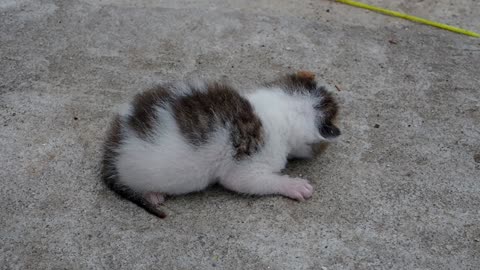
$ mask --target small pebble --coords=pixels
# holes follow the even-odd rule
[[[476,163],[480,163],[480,153],[478,153],[474,155],[474,160]]]

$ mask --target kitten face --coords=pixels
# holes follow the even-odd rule
[[[336,102],[330,93],[326,91],[326,89],[322,87],[315,89],[315,90],[321,98],[320,99],[319,103],[314,107],[317,112],[317,127],[319,131],[321,136],[326,139],[333,139],[341,135],[339,128],[335,125],[335,121],[338,113],[338,106]]]

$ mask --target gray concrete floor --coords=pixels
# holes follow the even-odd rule
[[[0,264],[3,269],[390,269],[480,269],[480,40],[323,0],[311,1],[229,1],[91,0],[74,1],[60,0],[0,0],[0,179],[1,183]],[[287,172],[311,179],[316,190],[312,200],[301,203],[278,197],[247,198],[216,188],[201,193],[169,199],[165,207],[169,217],[165,220],[156,219],[128,202],[119,200],[100,183],[98,175],[103,136],[115,107],[137,92],[156,82],[198,75],[229,80],[240,88],[246,88],[280,74],[299,69],[313,70],[335,92],[342,106],[341,119],[343,137],[312,161],[291,164]],[[364,0],[369,2],[480,32],[480,3],[476,0],[428,0],[408,1]]]

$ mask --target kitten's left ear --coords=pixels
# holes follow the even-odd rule
[[[291,76],[291,80],[301,86],[309,90],[313,90],[316,89],[317,85],[315,78],[316,77],[314,73],[309,71],[301,70]]]
[[[309,71],[304,70],[300,70],[295,74],[297,77],[298,78],[305,81],[309,81],[311,82],[315,81],[315,77],[316,77],[314,73]]]
[[[339,128],[337,127],[332,123],[322,123],[319,129],[321,136],[325,138],[326,139],[333,139],[341,135],[341,132]]]

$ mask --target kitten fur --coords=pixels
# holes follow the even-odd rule
[[[157,207],[163,202],[166,195],[178,195],[202,190],[216,182],[230,190],[241,193],[258,195],[277,194],[302,201],[311,197],[313,189],[307,180],[280,174],[289,158],[309,158],[313,156],[312,145],[339,136],[341,131],[333,124],[339,108],[331,93],[318,86],[313,73],[303,71],[284,76],[249,93],[241,94],[230,86],[214,82],[181,83],[159,86],[139,94],[115,116],[107,135],[102,164],[102,177],[107,186],[121,196],[133,202],[148,212],[161,218],[167,215]]]

